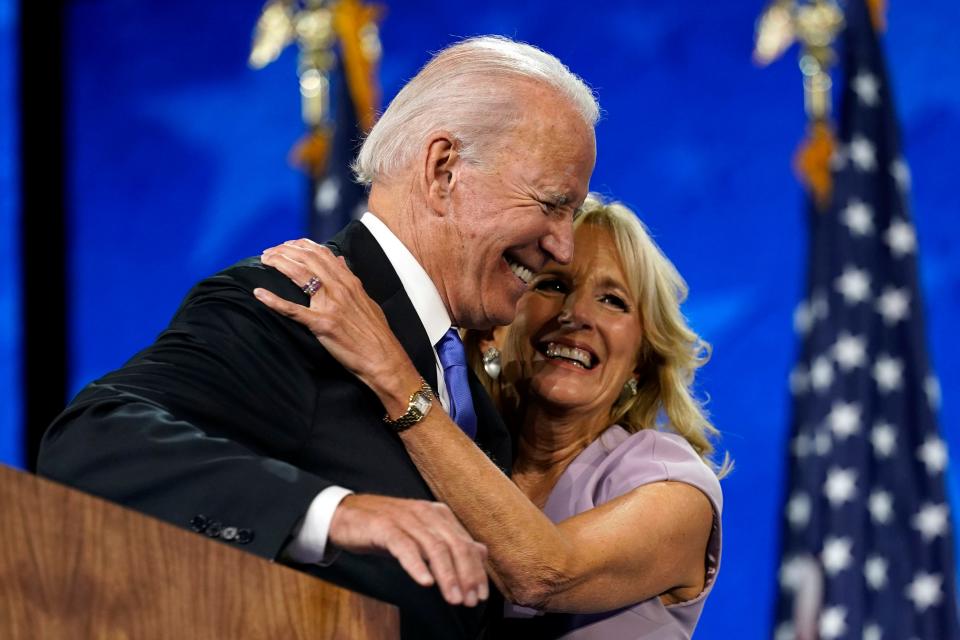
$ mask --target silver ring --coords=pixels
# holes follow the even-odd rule
[[[302,287],[302,291],[306,294],[311,297],[320,289],[321,285],[320,279],[314,276]]]

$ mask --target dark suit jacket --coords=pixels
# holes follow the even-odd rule
[[[376,396],[331,358],[307,329],[269,310],[251,295],[258,286],[305,305],[309,299],[282,274],[250,258],[198,284],[189,294],[168,327],[154,343],[123,366],[86,387],[54,422],[43,439],[38,468],[41,474],[168,521],[242,547],[265,558],[276,559],[316,494],[333,483],[361,492],[430,500],[434,499],[396,435],[382,424],[383,408]],[[317,576],[401,606],[404,637],[468,638],[477,636],[481,622],[480,611],[445,605],[437,589],[418,587],[392,558],[344,553],[329,568],[301,567]],[[381,305],[390,324],[424,379],[436,390],[436,372],[432,344],[384,253],[364,225],[352,223],[331,242],[334,251],[343,255],[372,298]],[[475,377],[470,376],[479,427],[477,442],[501,467],[509,467],[511,453],[508,432]]]

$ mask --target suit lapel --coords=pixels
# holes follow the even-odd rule
[[[367,228],[361,223],[353,221],[333,238],[327,244],[336,255],[343,255],[349,268],[360,280],[368,294],[383,310],[389,325],[424,380],[436,391],[437,380],[433,347],[419,318],[388,258]]]
[[[362,223],[354,221],[327,243],[336,255],[343,255],[349,267],[360,280],[369,296],[381,306],[391,328],[423,378],[437,392],[437,383],[435,353],[424,328],[397,275],[381,247]],[[468,377],[478,421],[477,445],[507,474],[512,464],[512,449],[510,436],[492,402],[475,375],[470,371]]]

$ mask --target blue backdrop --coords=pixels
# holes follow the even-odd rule
[[[699,381],[738,468],[726,481],[724,567],[697,634],[702,638],[759,638],[768,635],[774,581],[789,395],[786,382],[796,349],[791,316],[802,290],[806,246],[803,196],[790,171],[790,158],[805,128],[796,54],[763,71],[750,65],[753,26],[763,2],[720,3],[707,0],[585,3],[495,1],[471,5],[423,0],[391,3],[382,27],[384,95],[389,99],[432,52],[459,36],[496,32],[532,42],[558,55],[595,88],[606,113],[598,129],[599,160],[591,187],[633,205],[690,283],[691,297],[685,309],[695,328],[714,345],[714,358]],[[260,0],[74,1],[68,18],[70,267],[73,390],[126,359],[160,332],[193,281],[276,242],[302,235],[306,219],[304,179],[286,163],[289,148],[301,133],[294,54],[290,52],[264,71],[245,68],[251,31],[261,6]],[[940,424],[953,451],[960,451],[960,403],[949,391],[960,388],[960,361],[952,344],[960,312],[960,252],[954,239],[960,228],[960,196],[952,177],[953,144],[960,139],[960,41],[947,31],[960,24],[960,4],[947,0],[892,2],[886,43],[914,185],[913,195],[932,356],[945,394]],[[14,298],[11,232],[15,206],[9,200],[7,73],[0,72],[0,204],[2,275],[0,313],[7,324]],[[16,462],[17,410],[2,402],[0,456]],[[0,0],[0,66],[10,68],[10,2]],[[4,324],[0,344],[5,361],[16,354],[16,326]],[[950,472],[951,495],[958,496],[957,474]],[[4,368],[0,386],[16,383]]]

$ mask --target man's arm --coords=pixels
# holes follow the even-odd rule
[[[279,556],[316,496],[334,483],[295,464],[312,433],[317,376],[336,366],[308,332],[264,307],[249,293],[254,286],[268,286],[295,300],[301,293],[278,273],[254,264],[231,269],[200,284],[192,291],[166,331],[149,347],[121,368],[87,387],[56,420],[44,437],[38,467],[39,473],[174,523],[239,545],[270,560]],[[464,590],[476,590],[482,570],[482,546],[472,542],[452,516],[429,513],[416,522],[393,526],[409,508],[370,513],[370,500],[410,504],[416,501],[356,495],[361,505],[339,504],[337,515],[346,515],[346,525],[336,531],[338,517],[333,519],[331,533],[345,549],[418,555],[420,562],[435,569],[450,566],[452,575],[435,576],[442,585],[462,582]],[[445,533],[437,545],[411,534],[432,528]],[[358,521],[370,520],[370,527],[355,526]],[[423,585],[430,581],[411,573]],[[417,564],[409,558],[404,568]]]

